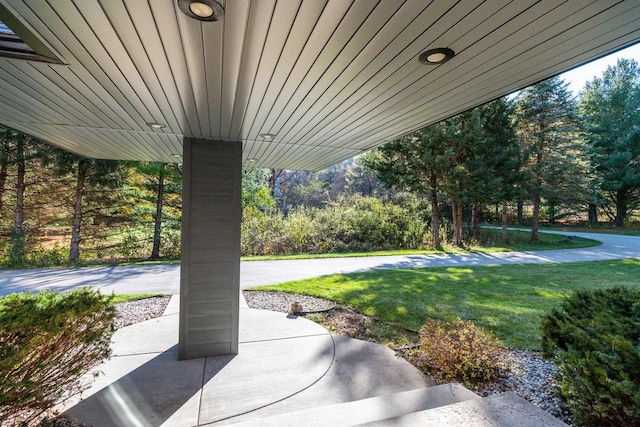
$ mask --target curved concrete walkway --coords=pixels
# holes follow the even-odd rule
[[[263,418],[302,409],[337,404],[432,387],[434,383],[387,347],[349,338],[331,335],[321,326],[304,318],[269,311],[249,309],[246,305],[240,309],[240,342],[238,355],[210,357],[177,361],[178,323],[178,296],[173,296],[164,316],[119,329],[112,338],[112,358],[98,367],[99,375],[82,397],[67,401],[56,409],[89,425],[102,426],[151,426],[188,427],[204,425],[225,425],[243,421],[253,425],[260,425]],[[471,393],[463,389],[454,389],[450,396],[434,396],[433,405],[451,403]],[[372,420],[395,415],[393,408],[388,408]],[[294,425],[312,425],[303,421]]]
[[[593,233],[548,232],[565,236],[569,234],[601,241],[603,245],[579,249],[565,249],[545,251],[424,255],[363,257],[270,261],[241,262],[241,288],[248,288],[333,274],[347,273],[375,269],[508,264],[552,263],[636,258],[640,257],[640,237]],[[179,293],[179,264],[167,265],[117,266],[58,269],[10,270],[0,271],[0,296],[15,292],[44,290],[67,290],[83,286],[92,286],[99,289],[104,293],[161,293],[174,295]]]

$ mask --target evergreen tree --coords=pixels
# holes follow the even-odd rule
[[[1,215],[3,206],[4,196],[8,174],[8,170],[10,161],[11,143],[11,132],[8,128],[0,127],[0,215]]]
[[[26,225],[27,213],[27,189],[36,186],[40,180],[29,178],[35,175],[29,170],[43,164],[50,151],[50,147],[31,137],[15,130],[4,128],[1,133],[0,138],[3,144],[4,160],[5,167],[4,172],[5,186],[10,167],[14,167],[15,175],[13,219],[11,227],[11,243],[9,255],[10,265],[19,266],[26,264],[28,232]]]
[[[577,132],[577,119],[574,100],[568,89],[568,84],[557,76],[524,89],[516,99],[516,108],[518,116],[518,135],[524,149],[525,169],[531,176],[530,194],[533,199],[533,218],[531,239],[537,242],[542,198],[550,192],[553,186],[581,170],[581,166],[577,161],[580,157],[575,155]]]
[[[134,173],[138,175],[130,184],[132,190],[131,194],[137,202],[135,211],[145,220],[150,216],[153,224],[152,245],[149,259],[155,260],[160,258],[163,226],[166,214],[166,199],[172,195],[176,196],[181,194],[182,187],[181,182],[181,174],[176,164],[168,164],[157,162],[132,162],[131,165]],[[180,223],[179,213],[174,212],[176,207],[174,203],[169,206],[173,208],[168,217],[176,229]]]
[[[481,114],[484,118],[483,128],[487,141],[477,154],[486,170],[483,177],[478,177],[473,185],[482,185],[481,193],[483,203],[500,203],[502,207],[502,241],[507,242],[507,203],[515,200],[522,195],[524,186],[528,178],[522,169],[518,140],[516,136],[514,118],[514,105],[506,98],[501,98],[479,107]]]
[[[591,159],[594,167],[599,174],[604,197],[614,208],[610,209],[605,205],[607,211],[614,220],[616,226],[623,227],[626,216],[640,205],[640,69],[636,60],[620,59],[615,66],[609,66],[600,78],[595,78],[586,84],[585,88],[581,94],[580,107],[585,123],[585,134],[590,144]]]
[[[122,181],[120,162],[112,160],[102,160],[85,158],[62,150],[57,150],[55,158],[55,164],[59,175],[75,174],[75,188],[73,202],[72,225],[72,231],[69,248],[68,263],[78,263],[80,259],[81,230],[85,211],[83,205],[88,187],[104,189],[108,192],[120,186]]]
[[[453,148],[449,143],[450,130],[448,122],[442,122],[422,129],[400,139],[386,144],[374,151],[361,156],[363,164],[374,171],[379,179],[386,185],[429,197],[431,204],[431,213],[432,247],[437,248],[441,247],[439,232],[439,213],[438,194],[445,187],[447,175],[451,167],[451,163]]]

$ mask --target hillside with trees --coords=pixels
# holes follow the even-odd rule
[[[632,225],[640,203],[640,69],[634,60],[622,60],[586,85],[578,97],[574,97],[560,78],[556,77],[412,133],[361,156],[318,172],[244,168],[243,173],[242,255],[259,255],[440,248],[447,245],[462,247],[483,241],[478,225],[486,222],[503,224],[502,240],[507,240],[506,225],[516,223],[532,226],[531,241],[537,241],[539,223],[571,222],[594,226],[604,223],[620,227]],[[7,267],[60,265],[140,259],[179,259],[181,204],[181,165],[89,159],[62,151],[13,130],[0,127],[0,265]]]

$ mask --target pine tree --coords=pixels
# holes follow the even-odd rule
[[[398,140],[385,144],[377,150],[361,157],[363,164],[375,171],[376,175],[385,185],[392,186],[420,195],[429,197],[431,204],[431,216],[432,246],[439,249],[441,245],[439,233],[439,212],[438,195],[443,189],[446,183],[446,178],[451,166],[453,148],[449,143],[449,134],[451,130],[445,121],[437,124],[424,128]]]
[[[585,88],[581,94],[580,109],[585,121],[585,134],[590,144],[591,159],[594,167],[601,177],[601,186],[604,197],[614,207],[610,210],[607,205],[603,206],[614,220],[616,226],[622,227],[628,214],[640,206],[640,69],[636,60],[620,59],[615,66],[609,66],[600,78],[595,78],[586,84]]]
[[[108,190],[112,190],[120,186],[122,178],[120,167],[120,162],[113,160],[102,160],[85,158],[59,149],[55,154],[55,163],[58,175],[62,176],[71,174],[75,175],[75,186],[73,202],[72,225],[72,231],[69,248],[68,263],[78,263],[80,259],[81,230],[85,211],[84,206],[87,189],[99,187]]]
[[[531,175],[531,184],[529,192],[533,200],[533,206],[532,241],[538,241],[538,232],[540,217],[541,199],[551,191],[553,185],[566,179],[571,174],[580,170],[580,166],[574,161],[580,158],[572,154],[577,137],[577,119],[574,100],[568,89],[568,84],[559,78],[555,77],[524,89],[516,99],[516,107],[518,118],[518,135],[524,148],[525,170]],[[557,168],[560,161],[564,167]],[[561,169],[563,173],[555,173]]]

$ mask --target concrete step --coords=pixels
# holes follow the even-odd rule
[[[455,383],[447,384],[407,391],[384,396],[380,396],[344,403],[325,406],[282,414],[258,420],[254,420],[233,424],[235,426],[284,427],[289,426],[321,427],[332,426],[350,426],[398,417],[407,414],[470,400],[481,400],[480,396]]]
[[[566,424],[539,408],[519,397],[512,391],[479,399],[475,399],[437,408],[398,416],[382,420],[361,423],[360,425],[370,427],[411,426],[433,426],[498,427],[566,427]]]

